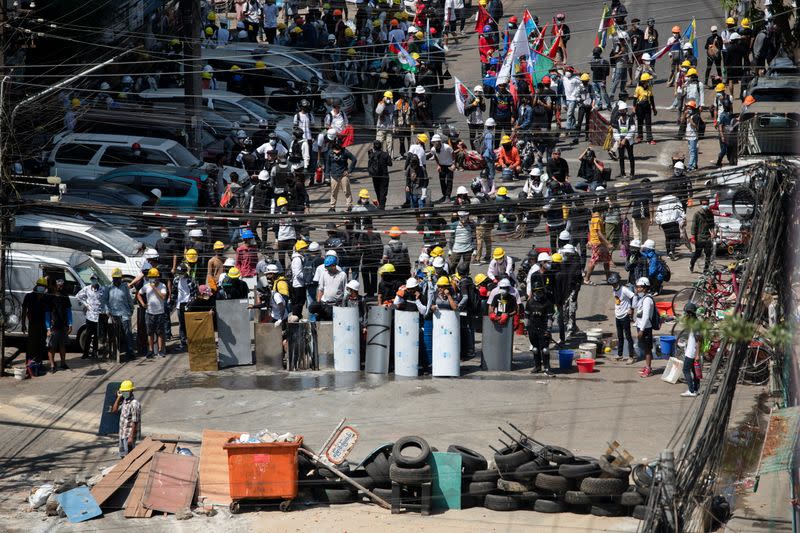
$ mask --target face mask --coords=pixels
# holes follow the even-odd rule
[[[168,232],[161,232],[160,235],[161,238],[164,239],[168,238],[169,235]]]
[[[563,75],[568,79],[572,77],[572,73],[568,71]]]
[[[43,293],[46,291],[46,287],[41,286],[37,286],[35,289],[36,292],[39,293]]]
[[[122,392],[121,395],[124,399],[129,399],[131,395],[132,394],[128,391],[124,392]]]
[[[141,151],[136,150],[135,152],[134,150],[134,155],[137,156],[137,157],[141,155]]]
[[[117,278],[114,278],[113,281],[113,283],[115,286],[119,286],[121,283],[121,279]]]
[[[704,211],[705,211],[709,210],[710,206],[706,204],[701,206]]]
[[[499,293],[503,295],[509,294],[508,293],[508,289],[502,288],[500,290],[499,288]]]
[[[149,278],[148,281],[151,285],[155,285],[158,281],[158,279],[156,278]]]

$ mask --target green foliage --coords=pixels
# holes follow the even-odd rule
[[[788,351],[790,345],[792,341],[792,330],[784,323],[780,323],[768,329],[763,335],[767,339],[774,349],[779,350]]]
[[[757,327],[754,323],[749,322],[740,315],[733,314],[727,317],[720,322],[719,329],[722,336],[733,342],[749,342],[755,334]]]

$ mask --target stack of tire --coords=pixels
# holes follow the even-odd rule
[[[329,505],[350,503],[359,500],[359,492],[350,484],[342,480],[330,469],[316,466],[303,456],[298,455],[298,487],[299,491],[311,492],[316,502]],[[374,490],[376,485],[365,469],[361,468],[353,468],[350,464],[345,462],[335,468],[369,490]]]
[[[396,440],[391,454],[389,470],[389,478],[391,482],[395,482],[404,487],[418,487],[425,483],[431,482],[433,478],[432,471],[429,461],[431,453],[431,448],[425,439],[417,436],[406,436]]]
[[[487,459],[479,453],[463,446],[452,444],[447,448],[447,452],[461,455],[462,474],[461,481],[462,489],[461,508],[483,507],[485,497],[491,490],[496,490],[499,473],[495,470],[489,470]]]

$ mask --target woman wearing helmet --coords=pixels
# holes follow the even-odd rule
[[[646,124],[646,132],[647,136],[646,141],[650,144],[655,144],[652,133],[652,117],[657,114],[653,91],[651,84],[653,78],[651,74],[645,72],[641,76],[634,93],[635,102],[634,107],[637,124],[637,131],[636,142],[642,142],[643,138],[643,131]]]

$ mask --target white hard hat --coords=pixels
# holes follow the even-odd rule
[[[190,229],[189,236],[192,237],[202,237],[203,235],[203,233],[201,229],[192,229],[191,231]]]
[[[483,87],[480,85],[478,85],[474,87],[473,92],[478,92],[482,93],[483,91]]]
[[[599,191],[604,191],[605,189],[605,187],[601,186],[599,186],[594,190]]]
[[[415,93],[418,94],[423,94],[426,92],[424,87],[422,86],[417,86],[415,90]]]
[[[125,75],[121,80],[123,84],[133,84],[134,82],[133,78],[129,75]]]
[[[565,253],[569,253],[571,254],[576,253],[575,247],[571,244],[565,244],[561,250]]]
[[[465,195],[469,194],[467,188],[464,186],[459,186],[457,189],[456,194],[459,195]]]
[[[540,252],[537,257],[537,262],[547,261],[551,261],[551,256],[546,252]]]
[[[238,130],[236,134],[237,138],[243,139],[247,137],[247,135],[245,131],[243,130]]]
[[[648,53],[646,52],[642,54],[641,59],[643,61],[647,62],[651,61],[651,55]]]
[[[349,289],[357,291],[361,290],[360,289],[360,283],[356,280],[351,280],[346,284],[346,288]]]
[[[155,189],[151,189],[150,193],[154,196],[160,199],[162,196],[162,191],[158,188],[153,188]]]
[[[318,242],[314,241],[309,244],[308,249],[309,252],[316,252],[320,250],[320,246]]]
[[[338,257],[338,255],[336,251],[334,250],[328,250],[325,255],[328,256]]]
[[[158,257],[158,253],[155,249],[151,248],[149,248],[145,250],[144,254],[144,258],[147,259]]]
[[[498,284],[499,289],[500,288],[510,288],[511,286],[510,280],[506,278],[502,278]]]
[[[424,252],[419,255],[418,260],[419,263],[423,263],[427,262],[430,258],[430,257],[426,252],[425,254]]]
[[[685,50],[689,49],[693,49],[693,46],[691,42],[687,42],[682,45],[682,49]]]
[[[485,126],[490,127],[494,127],[495,125],[496,124],[494,119],[490,117],[491,118],[486,119],[485,124]]]
[[[558,238],[563,241],[568,241],[572,238],[569,232],[570,231],[565,230],[561,231]]]
[[[410,25],[408,28],[408,33],[413,34],[415,34],[418,30],[415,25]]]
[[[438,134],[434,134],[431,139],[431,142],[441,142],[441,136]]]
[[[268,181],[269,179],[269,171],[265,170],[263,170],[259,172],[258,176],[258,180],[261,181]]]
[[[193,218],[189,218],[188,220],[187,218],[186,225],[187,227],[199,225],[197,220]]]
[[[233,258],[227,258],[224,263],[224,267],[231,267],[235,266],[235,259]]]
[[[405,283],[405,287],[409,289],[418,287],[419,283],[417,279],[415,278],[408,278]]]
[[[440,256],[433,258],[433,261],[432,266],[436,268],[443,268],[444,266],[444,258]]]
[[[102,90],[108,90],[110,89],[110,85],[106,82],[102,82],[104,83],[101,83],[100,88]]]
[[[674,169],[683,170],[685,170],[685,164],[681,161],[677,161],[674,165]]]
[[[618,107],[617,105],[618,110],[627,110],[628,108],[628,106],[626,102],[621,100],[618,103]]]
[[[729,40],[739,40],[741,37],[739,33],[738,32],[734,32],[729,35]]]
[[[636,286],[643,286],[648,287],[650,286],[650,282],[648,278],[646,277],[640,277],[636,282]]]
[[[266,273],[278,274],[279,270],[278,266],[275,264],[268,264],[266,268]]]
[[[467,211],[458,211],[456,216],[463,217],[469,216],[469,212]]]
[[[709,30],[713,32],[718,30],[718,28],[716,25],[712,25]],[[770,5],[766,3],[770,1],[771,0],[765,0],[765,5]]]
[[[654,249],[655,245],[654,241],[652,239],[648,239],[641,245],[641,249]]]
[[[541,176],[542,172],[540,168],[538,167],[533,167],[530,172],[530,175],[533,176]]]
[[[629,246],[630,247],[636,248],[640,248],[641,247],[641,243],[639,239],[634,239],[630,241]]]
[[[328,139],[332,140],[336,138],[337,133],[335,128],[329,128],[326,133],[328,138]]]

